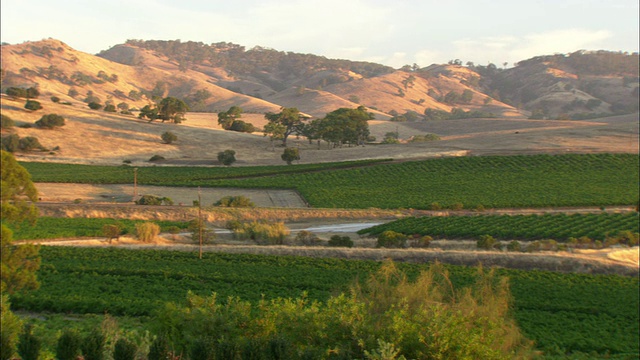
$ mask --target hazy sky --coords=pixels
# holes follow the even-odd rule
[[[416,63],[422,66],[457,59],[483,65],[492,62],[500,66],[505,62],[509,64],[535,56],[571,52],[582,49],[639,52],[639,0],[355,0],[224,0],[81,0],[1,0],[1,41],[13,44],[50,38],[61,40],[77,50],[94,54],[130,39],[199,41],[204,43],[231,42],[250,48],[257,45],[278,50],[321,55],[326,57],[377,62],[395,67]]]

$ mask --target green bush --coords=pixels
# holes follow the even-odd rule
[[[520,252],[522,249],[520,242],[519,242],[516,240],[512,240],[507,246],[507,250],[509,251]]]
[[[160,233],[160,228],[157,224],[149,222],[143,223],[136,223],[136,235],[139,240],[146,243],[154,241]]]
[[[147,358],[149,360],[164,360],[173,359],[173,355],[168,342],[167,338],[163,336],[160,336],[155,339],[150,346],[149,351]]]
[[[493,249],[497,242],[495,238],[494,238],[490,235],[481,235],[477,241],[477,247],[481,249]]]
[[[407,246],[407,236],[404,234],[389,230],[387,230],[380,234],[377,239],[376,247],[381,248],[379,247],[390,248],[403,248]]]
[[[236,228],[232,230],[235,238],[240,239],[250,239],[255,241],[260,244],[279,245],[284,244],[284,240],[290,233],[289,229],[285,226],[283,222],[267,223],[254,221],[249,223],[244,223],[239,225],[235,224]]]
[[[70,329],[66,328],[63,332],[59,338],[57,343],[56,350],[56,360],[75,360],[81,353],[80,349],[82,341],[79,333],[74,329]]]
[[[228,166],[232,164],[236,161],[235,154],[237,153],[233,150],[228,149],[218,153],[217,158],[219,162],[227,166]]]
[[[285,147],[283,154],[281,155],[281,159],[287,163],[289,165],[291,165],[293,161],[301,160],[300,159],[299,150],[300,149],[296,148],[287,147],[286,149]]]
[[[223,207],[255,207],[255,204],[251,200],[251,199],[241,195],[237,196],[226,196],[220,199],[212,205]]]
[[[147,161],[152,162],[153,162],[165,160],[165,158],[163,156],[159,155],[155,154],[157,155],[154,155]]]
[[[104,355],[106,338],[100,329],[95,328],[85,337],[81,346],[83,357],[86,360],[104,360]]]
[[[15,125],[15,123],[13,119],[12,119],[8,116],[4,114],[0,114],[0,128],[5,129],[10,129],[14,127]]]
[[[98,110],[102,108],[103,106],[103,105],[95,101],[92,101],[88,103],[88,107],[93,110]]]
[[[321,241],[316,234],[313,233],[309,231],[304,230],[300,230],[296,235],[295,239],[295,243],[307,246],[313,246],[318,245]]]
[[[108,104],[104,107],[103,111],[107,112],[111,112],[114,113],[118,110],[116,110],[116,106],[113,104]]]
[[[25,326],[19,338],[17,350],[22,360],[37,360],[40,356],[40,349],[42,345],[42,341],[32,333],[33,324],[29,324]]]
[[[145,194],[146,195],[142,195],[140,199],[138,199],[135,203],[138,205],[173,205],[173,202],[171,198],[165,197],[160,197],[155,195]]]
[[[33,111],[39,110],[43,108],[39,101],[32,100],[27,100],[23,108]]]
[[[61,102],[60,101],[60,98],[56,96],[53,96],[50,98],[52,102],[57,103]]]
[[[46,151],[46,148],[44,148],[36,137],[26,136],[28,137],[20,138],[18,144],[18,148],[23,151],[29,151],[37,149],[39,150]]]
[[[164,132],[161,136],[161,138],[165,144],[170,144],[177,140],[178,137],[172,132],[166,131],[168,132]]]
[[[348,236],[333,235],[328,242],[327,245],[331,247],[345,247],[352,248],[354,244],[350,237]]]
[[[0,146],[2,150],[7,151],[12,153],[18,150],[19,149],[19,145],[20,137],[16,134],[9,134],[11,135],[1,137],[0,140]]]
[[[124,338],[121,338],[116,341],[114,348],[113,356],[113,360],[135,360],[137,350],[137,346],[133,343]]]
[[[62,116],[55,114],[47,114],[42,116],[39,120],[35,122],[35,125],[40,128],[43,128],[52,129],[56,127],[60,127],[65,125],[65,120]]]

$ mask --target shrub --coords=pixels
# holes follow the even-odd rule
[[[164,132],[161,136],[161,138],[166,144],[170,144],[173,142],[177,140],[177,135],[174,134],[174,133],[167,131],[168,132]]]
[[[113,238],[114,240],[114,237],[118,241],[122,231],[122,226],[119,224],[107,224],[103,225],[102,230],[103,234],[109,243],[111,244]]]
[[[106,337],[99,328],[95,328],[85,337],[81,347],[84,360],[103,360],[105,347]]]
[[[16,134],[10,134],[10,135],[0,138],[0,148],[5,151],[11,152],[12,153],[18,150],[19,148],[19,143],[20,137]]]
[[[509,251],[513,251],[518,252],[522,250],[521,243],[515,240],[512,240],[507,246],[507,250]]]
[[[35,125],[40,128],[43,128],[52,129],[56,127],[60,127],[65,125],[65,120],[62,116],[55,114],[47,114],[42,116],[39,120],[35,122]]]
[[[429,210],[440,210],[442,208],[440,204],[437,202],[432,202],[428,207]]]
[[[171,350],[170,349],[168,340],[163,336],[159,336],[154,340],[150,346],[149,351],[147,358],[149,360],[166,360],[174,358]]]
[[[22,360],[38,360],[42,341],[32,333],[33,324],[27,324],[20,335],[18,344],[17,351],[20,356]]]
[[[281,159],[287,163],[289,165],[291,165],[293,161],[300,160],[299,149],[297,148],[293,148],[287,147],[286,149],[285,147],[283,154],[281,155]]]
[[[146,194],[142,196],[140,196],[142,197],[135,202],[135,203],[139,205],[173,205],[173,202],[171,198],[165,197],[161,197],[154,195]]]
[[[387,230],[380,234],[377,239],[376,247],[381,248],[379,247],[390,248],[402,248],[406,247],[407,241],[407,236],[404,234],[389,230]]]
[[[458,202],[459,203],[455,203],[449,206],[450,209],[453,210],[458,211],[464,209],[464,205],[463,204]]]
[[[290,233],[289,229],[285,226],[283,222],[267,223],[254,221],[250,223],[244,223],[239,227],[232,230],[236,239],[251,239],[261,244],[280,245],[284,244],[284,240]]]
[[[219,162],[227,166],[228,166],[235,162],[236,160],[235,156],[236,152],[233,150],[228,149],[218,153],[217,158]]]
[[[53,96],[50,98],[52,102],[57,103],[61,102],[60,101],[60,98],[56,96]]]
[[[410,246],[416,248],[428,248],[433,240],[434,239],[430,236],[426,235],[427,236],[421,236],[416,238],[412,241]]]
[[[103,111],[107,112],[111,112],[115,113],[117,110],[116,111],[116,106],[113,104],[108,104],[104,107]]]
[[[74,329],[65,329],[61,336],[59,337],[56,348],[56,359],[61,360],[76,360],[77,356],[80,355],[80,348],[82,340],[78,332]]]
[[[136,345],[124,338],[121,338],[116,341],[114,348],[113,357],[114,360],[134,360],[136,355],[137,349]]]
[[[45,148],[40,144],[38,139],[37,138],[28,136],[28,137],[21,138],[19,139],[18,148],[23,151],[29,151],[37,149],[41,150],[46,151],[46,148]]]
[[[24,106],[24,108],[30,110],[34,111],[39,110],[43,108],[39,101],[31,100],[27,100],[27,101]]]
[[[193,242],[198,243],[200,242],[200,236],[202,236],[202,240],[203,244],[208,244],[213,242],[216,237],[216,233],[212,230],[207,228],[205,224],[202,220],[195,219],[195,220],[190,221],[188,229],[191,231],[191,237]]]
[[[321,241],[316,234],[313,233],[309,231],[304,230],[300,230],[297,234],[295,238],[295,242],[302,245],[309,246],[313,246],[318,245]]]
[[[159,155],[155,154],[157,155],[154,155],[147,161],[152,162],[153,162],[165,160],[165,158],[163,156]]]
[[[143,242],[151,242],[156,239],[160,232],[160,228],[157,224],[149,222],[141,223],[136,224],[136,234],[139,240]]]
[[[441,139],[439,135],[429,133],[429,134],[420,135],[416,135],[412,137],[409,141],[411,143],[419,142],[423,142],[436,141]]]
[[[352,248],[354,244],[350,237],[348,236],[333,235],[328,242],[327,245],[333,247],[345,247]]]
[[[481,235],[477,241],[477,247],[481,249],[492,249],[496,244],[497,240],[490,235]]]
[[[26,89],[22,88],[14,87],[10,87],[6,89],[5,92],[8,96],[15,97],[26,98],[27,96]]]
[[[98,110],[102,108],[103,106],[103,105],[95,101],[92,101],[88,103],[88,107],[93,110]]]
[[[15,125],[15,123],[13,119],[12,119],[8,116],[4,114],[0,114],[0,128],[5,129],[9,129],[14,127]]]
[[[254,207],[255,205],[250,199],[244,196],[240,195],[241,196],[227,196],[222,198],[212,205],[215,206],[226,207]]]
[[[214,359],[215,351],[214,353],[213,341],[210,339],[197,338],[191,345],[189,353],[190,357],[188,358],[191,360],[210,360]]]

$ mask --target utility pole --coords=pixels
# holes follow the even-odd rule
[[[201,191],[199,186],[198,188],[198,208],[199,206],[198,215],[198,221],[199,243],[199,259],[202,259],[203,233],[203,229],[202,212],[202,208]]]
[[[134,186],[133,201],[135,202],[137,199],[137,167],[133,169],[134,171]]]

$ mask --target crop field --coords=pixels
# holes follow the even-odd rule
[[[296,189],[311,206],[323,208],[371,208],[394,209],[402,208],[423,209],[458,207],[473,209],[478,208],[600,206],[638,204],[639,156],[632,154],[567,154],[444,158],[388,164],[352,164],[342,169],[336,165],[307,169],[303,167],[273,167],[268,174],[261,168],[180,168],[160,167],[138,168],[138,183],[153,185],[280,189]],[[133,169],[126,167],[101,167],[32,163],[23,163],[36,182],[133,183]]]
[[[122,234],[134,234],[136,224],[146,222],[142,220],[136,220],[100,218],[63,218],[39,217],[35,225],[23,224],[14,231],[13,237],[17,240],[35,240],[65,238],[92,237],[104,237],[102,229],[104,225],[111,224],[119,224],[122,228]],[[164,231],[171,227],[176,227],[180,229],[187,229],[189,224],[187,222],[173,221],[153,221]]]
[[[119,315],[149,315],[169,301],[184,305],[187,291],[206,296],[216,292],[221,300],[235,295],[251,302],[279,297],[294,298],[306,293],[309,299],[323,301],[346,290],[357,279],[364,279],[380,266],[380,262],[296,257],[207,253],[199,260],[196,253],[173,251],[78,248],[68,247],[42,247],[42,266],[37,276],[43,285],[39,290],[14,296],[12,302],[15,308],[34,312],[77,313],[93,313]],[[499,269],[497,275],[509,277],[514,302],[514,315],[526,336],[535,341],[539,349],[550,351],[595,353],[617,355],[626,354],[632,358],[638,356],[639,304],[638,278]],[[477,269],[457,266],[447,266],[455,285],[465,285],[471,282]],[[404,263],[397,265],[412,277],[428,265]]]
[[[410,235],[416,234],[448,239],[465,238],[476,238],[482,235],[490,235],[497,239],[509,240],[514,239],[528,240],[549,239],[565,241],[571,238],[588,237],[594,240],[604,240],[608,235],[612,236],[621,231],[640,232],[638,213],[617,214],[602,213],[598,214],[555,214],[533,215],[490,215],[435,217],[409,217],[361,230],[357,233],[375,236],[389,230]]]

